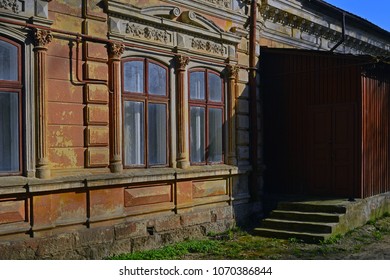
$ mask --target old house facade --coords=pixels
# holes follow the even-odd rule
[[[1,84],[0,225],[2,258],[96,258],[155,246],[228,229],[238,220],[261,214],[259,195],[261,176],[254,173],[256,183],[249,185],[252,167],[250,163],[249,138],[248,45],[249,35],[244,26],[248,19],[246,3],[239,1],[80,1],[0,1]]]
[[[364,20],[347,13],[347,26],[343,25],[343,17],[339,10],[320,1],[276,0],[247,1],[235,0],[23,0],[8,0],[0,2],[0,258],[100,258],[115,254],[154,247],[188,238],[228,229],[235,224],[259,218],[262,212],[263,177],[265,171],[262,94],[259,74],[261,47],[327,50],[334,48],[337,52],[388,57],[390,50],[389,34]]]

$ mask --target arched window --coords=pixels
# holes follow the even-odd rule
[[[168,68],[159,63],[148,59],[128,59],[123,62],[123,75],[122,79],[123,93],[123,143],[124,167],[135,167],[164,166],[168,165],[168,103],[169,99],[168,92]]]
[[[21,119],[21,97],[22,87],[20,63],[21,57],[21,53],[20,46],[5,38],[0,37],[0,175],[11,174],[21,174]]]
[[[189,93],[190,137],[190,160],[192,164],[206,164],[223,163],[223,132],[224,114],[223,81],[219,74],[213,71],[206,69],[195,69],[189,72]]]

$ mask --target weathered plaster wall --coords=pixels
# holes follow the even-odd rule
[[[34,22],[26,28],[32,30],[21,35],[29,46],[30,69],[26,66],[23,70],[41,74],[33,82],[37,87],[26,87],[26,92],[31,98],[35,111],[31,113],[31,134],[25,144],[31,151],[27,160],[33,163],[28,176],[0,177],[0,258],[7,259],[68,259],[96,259],[124,252],[158,247],[164,244],[205,235],[209,232],[224,231],[239,223],[253,219],[261,214],[260,201],[252,202],[249,192],[250,156],[248,71],[248,31],[243,27],[247,19],[242,1],[177,0],[153,1],[136,1],[64,0],[42,1],[28,0],[26,10],[16,13],[8,9],[0,10],[0,14],[12,22],[0,23],[0,35],[5,30],[17,34],[23,27],[23,22]],[[115,148],[113,126],[114,121],[121,130],[121,117],[112,117],[112,94],[119,94],[120,84],[113,82],[120,74],[111,61],[120,57],[145,56],[167,63],[170,73],[171,162],[169,168],[131,169],[112,168],[111,149]],[[179,56],[189,57],[189,62],[181,66],[184,70],[184,96],[187,95],[188,68],[205,67],[222,73],[225,78],[225,110],[233,127],[225,130],[225,164],[212,166],[194,166],[184,169],[177,167],[178,148],[177,137],[186,143],[184,154],[188,157],[188,116],[184,116],[185,126],[183,131],[176,130],[177,106],[186,106],[186,96],[183,105],[179,103],[175,59]],[[176,7],[172,14],[163,14],[162,6]],[[231,148],[227,146],[233,138],[236,144]],[[37,40],[35,29],[43,31]],[[147,30],[160,35],[151,37]],[[34,56],[41,60],[32,61]],[[43,111],[36,115],[38,108]]]

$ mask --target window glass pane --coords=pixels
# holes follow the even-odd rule
[[[208,73],[208,84],[209,100],[218,102],[222,101],[222,82],[221,78],[217,75],[213,73]]]
[[[18,52],[17,47],[6,42],[0,40],[0,80],[14,80],[12,81],[18,80]]]
[[[144,103],[142,102],[124,101],[124,145],[125,165],[144,165]]]
[[[19,172],[19,110],[19,102],[18,93],[10,92],[0,92],[0,172]]]
[[[167,73],[166,69],[158,65],[153,63],[149,63],[148,66],[148,93],[152,94],[165,96],[166,94],[166,81]]]
[[[204,100],[205,98],[205,85],[204,72],[191,72],[190,75],[190,98],[193,99],[197,99]]]
[[[166,108],[166,104],[154,104],[150,103],[148,106],[148,140],[149,148],[148,153],[149,165],[161,165],[167,163],[167,153],[166,149],[167,145],[167,131]]]
[[[191,158],[191,162],[205,162],[205,109],[201,107],[191,107],[190,110],[190,134]]]
[[[129,61],[124,64],[124,90],[128,92],[132,92],[143,93],[144,91],[144,62],[142,61]]]
[[[222,119],[223,115],[222,113],[222,109],[209,108],[209,148],[208,146],[209,155],[208,162],[222,162],[222,123],[223,125]]]

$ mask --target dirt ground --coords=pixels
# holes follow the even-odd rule
[[[390,260],[390,217],[386,217],[379,220],[371,222],[364,226],[354,230],[344,236],[331,239],[328,241],[321,244],[305,244],[298,241],[290,246],[288,250],[276,257],[279,259],[327,259],[336,260],[340,259],[347,260]]]
[[[185,260],[272,260],[390,260],[390,215],[386,217],[373,221],[342,236],[335,236],[324,242],[317,244],[308,244],[296,239],[283,240],[279,239],[261,237],[253,234],[251,234],[251,230],[244,230],[236,228],[224,233],[213,235],[201,240],[194,239],[170,245],[159,249],[142,252],[138,252],[113,257],[112,259],[121,260],[133,259],[144,260],[178,259]]]

